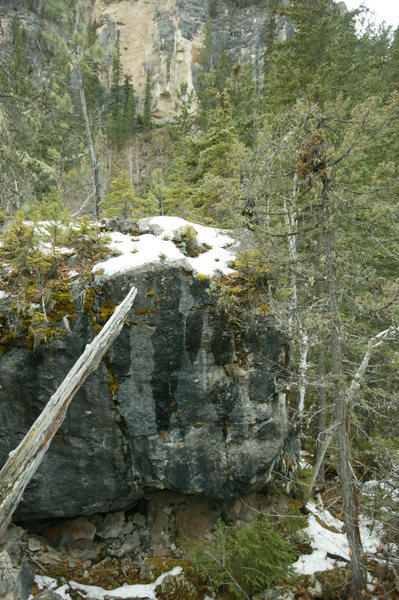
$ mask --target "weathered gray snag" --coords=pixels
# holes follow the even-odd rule
[[[133,287],[125,298],[116,309],[101,331],[86,348],[30,429],[16,449],[11,452],[7,461],[0,472],[0,541],[6,529],[27,485],[37,470],[55,434],[65,418],[67,409],[77,391],[81,386],[89,374],[96,370],[102,358],[119,334],[123,326],[125,318],[133,303],[137,290]]]

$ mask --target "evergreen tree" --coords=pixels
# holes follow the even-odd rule
[[[0,100],[0,184],[1,188],[0,203],[11,214],[25,203],[33,202],[55,182],[57,172],[53,152],[54,139],[48,138],[50,125],[44,113],[40,90],[33,76],[33,71],[31,63],[26,52],[26,37],[16,19],[12,52],[4,57],[0,64],[0,85],[1,89]]]
[[[354,107],[350,120],[346,118],[349,102],[326,103],[323,111],[319,106],[300,103],[276,116],[274,121],[266,120],[262,145],[256,148],[246,180],[249,187],[244,190],[252,211],[251,225],[258,239],[258,246],[273,276],[269,290],[269,304],[281,324],[288,326],[296,350],[297,384],[301,395],[300,409],[304,406],[308,381],[320,381],[320,374],[309,375],[310,364],[317,364],[318,337],[322,335],[321,343],[328,349],[328,360],[325,364],[326,376],[322,384],[331,397],[335,410],[335,423],[330,430],[337,431],[340,460],[339,468],[346,526],[352,561],[352,597],[361,599],[364,587],[362,549],[357,530],[357,510],[352,470],[347,408],[350,403],[352,414],[358,412],[353,390],[359,390],[361,377],[363,401],[366,395],[368,352],[380,335],[390,331],[392,320],[392,287],[385,298],[381,294],[372,301],[373,288],[381,279],[392,280],[392,257],[394,238],[390,216],[393,210],[392,193],[397,183],[397,170],[379,148],[389,131],[398,126],[398,99],[394,96],[386,106],[379,99],[373,98]],[[376,194],[385,207],[380,213],[374,204]],[[369,153],[375,156],[374,168],[370,170]],[[368,394],[375,383],[371,378]],[[374,309],[378,320],[370,317]],[[362,255],[358,253],[359,243],[363,249]],[[399,314],[395,314],[394,321],[398,322]],[[375,370],[372,377],[382,374]]]
[[[247,145],[251,145],[254,140],[254,129],[260,102],[256,89],[253,64],[247,63],[243,65],[238,64],[233,67],[226,82],[226,90],[228,95],[236,131],[239,139]]]
[[[136,107],[137,103],[135,95],[135,91],[132,82],[132,76],[126,74],[124,75],[123,90],[123,106],[122,129],[122,140],[125,142],[135,135],[137,126],[137,120]]]
[[[194,123],[195,117],[193,113],[194,94],[194,90],[188,91],[188,84],[183,82],[176,94],[177,99],[174,106],[175,114],[173,121],[169,126],[169,131],[172,137],[180,142],[184,154],[188,134],[190,133]]]
[[[292,39],[272,44],[267,52],[264,88],[264,103],[266,110],[292,105],[299,98],[304,97],[322,106],[327,100],[336,98],[341,94],[344,98],[352,97],[354,101],[359,101],[371,92],[376,91],[381,80],[379,75],[385,56],[383,46],[379,50],[380,54],[375,56],[376,43],[371,49],[369,32],[365,34],[365,39],[359,39],[356,32],[356,17],[360,11],[346,11],[340,4],[330,0],[321,0],[315,4],[312,0],[294,0],[281,7],[280,16],[286,16],[293,25],[294,33]],[[385,32],[381,36],[386,39]]]
[[[146,80],[144,101],[143,108],[143,115],[142,120],[144,131],[149,131],[151,127],[152,116],[151,109],[152,99],[151,90],[152,86],[150,69],[146,71]]]
[[[83,17],[85,11],[89,6],[89,0],[45,0],[44,5],[49,16],[53,18],[57,24],[48,36],[49,41],[56,47],[59,59],[70,72],[70,97],[72,104],[78,107],[78,111],[83,125],[84,137],[89,156],[93,179],[93,188],[95,203],[94,207],[96,216],[98,216],[99,206],[103,199],[103,188],[99,160],[95,147],[95,140],[93,122],[89,113],[85,90],[85,80],[88,74],[94,74],[102,53],[98,43],[92,43],[92,36],[89,28]],[[88,44],[90,38],[91,45]]]
[[[122,75],[120,57],[120,34],[118,30],[116,37],[112,65],[112,81],[108,101],[109,118],[108,131],[108,135],[111,142],[116,149],[120,149],[122,141],[121,138],[122,102],[122,96],[121,79]]]
[[[391,43],[388,57],[386,70],[387,80],[387,85],[388,89],[393,90],[399,91],[399,27],[397,27],[394,33],[392,43]]]
[[[193,217],[194,210],[191,201],[191,197],[194,190],[194,184],[190,176],[191,174],[188,168],[188,157],[191,147],[189,144],[187,153],[176,156],[170,165],[167,180],[167,192],[164,207],[166,215],[178,215],[184,218],[189,219]]]
[[[233,121],[228,99],[226,92],[218,95],[218,107],[211,116],[209,123],[209,127],[198,144],[199,151],[197,167],[198,181],[192,196],[193,204],[207,220],[218,222],[227,225],[231,225],[232,221],[241,212],[240,203],[240,162],[245,154],[245,150],[238,140]]]
[[[3,259],[11,263],[20,276],[25,274],[28,266],[28,257],[36,251],[36,245],[34,225],[25,223],[23,213],[19,210],[14,221],[4,232],[1,239],[1,248]]]
[[[138,219],[153,214],[157,214],[158,210],[157,203],[150,200],[152,199],[144,200],[136,196],[127,171],[123,169],[119,176],[111,181],[109,191],[105,196],[104,200],[101,204],[102,216],[109,217],[117,216],[124,220]]]
[[[158,205],[158,210],[160,215],[165,215],[165,202],[167,190],[162,171],[159,167],[152,172],[151,177],[151,186],[149,192],[149,196],[152,202],[156,201]]]
[[[58,262],[60,255],[57,247],[63,244],[63,240],[67,237],[66,230],[66,226],[70,223],[71,216],[68,210],[64,205],[56,188],[54,186],[50,191],[43,199],[43,201],[37,204],[34,211],[34,221],[42,221],[38,227],[39,233],[39,238],[42,242],[50,244],[52,257],[53,273],[54,278],[57,271]]]

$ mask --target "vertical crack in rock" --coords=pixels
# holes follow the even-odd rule
[[[132,443],[132,438],[126,421],[120,410],[120,403],[118,398],[119,382],[117,381],[113,372],[112,365],[108,353],[103,359],[109,381],[109,389],[112,405],[112,409],[116,414],[116,423],[118,426],[117,432],[120,438],[121,452],[124,459],[124,463],[126,468],[126,472],[130,475],[130,483],[135,492],[138,487],[139,483],[137,474],[134,473],[134,467],[137,463],[134,449]]]
[[[182,345],[183,333],[183,317],[179,310],[179,303],[181,295],[181,285],[180,278],[174,278],[170,272],[162,280],[162,296],[164,300],[162,308],[162,316],[158,321],[152,339],[153,351],[153,369],[151,381],[152,393],[155,404],[155,409],[157,433],[169,431],[171,421],[173,417],[179,421],[179,416],[176,406],[175,395],[178,388],[183,349]]]

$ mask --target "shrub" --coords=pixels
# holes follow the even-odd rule
[[[187,546],[187,552],[197,569],[208,577],[213,587],[217,590],[226,585],[231,593],[238,598],[247,598],[287,579],[293,572],[291,564],[296,559],[296,553],[294,548],[270,522],[267,518],[263,517],[248,528],[218,523],[218,533],[215,539],[211,540],[191,541]]]

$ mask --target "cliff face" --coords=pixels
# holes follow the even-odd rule
[[[160,120],[173,116],[176,94],[182,83],[188,83],[188,92],[195,88],[199,54],[203,46],[205,24],[211,21],[213,30],[213,65],[217,65],[222,50],[226,51],[234,63],[252,62],[258,88],[262,85],[263,74],[262,70],[265,47],[265,37],[271,19],[267,7],[253,6],[240,8],[228,0],[217,0],[217,15],[211,17],[208,0],[93,0],[92,11],[89,17],[97,23],[97,31],[108,68],[105,84],[110,84],[112,56],[118,31],[120,36],[121,63],[123,72],[131,75],[139,99],[143,99],[147,71],[151,72],[153,118]],[[41,33],[47,26],[43,19],[30,10],[28,0],[21,0],[15,6],[6,0],[0,0],[0,40],[6,52],[12,38],[13,24],[16,18],[29,34],[31,42],[28,52],[39,80],[49,78],[45,45],[41,40]],[[279,37],[282,39],[290,34],[290,25],[282,18],[279,24]]]
[[[71,331],[56,341],[42,346],[33,354],[26,349],[23,339],[0,358],[0,464],[4,463],[9,452],[14,449],[93,336],[93,323],[101,324],[113,306],[122,300],[132,285],[138,287],[138,294],[125,327],[96,372],[91,375],[73,400],[64,423],[56,435],[42,465],[24,494],[23,509],[29,513],[58,516],[110,511],[125,508],[152,491],[163,489],[227,500],[261,488],[272,476],[291,438],[287,398],[279,377],[286,361],[286,340],[266,316],[248,317],[242,326],[233,325],[216,303],[217,298],[208,292],[210,280],[195,273],[186,261],[158,261],[111,275],[98,271],[89,287],[77,282],[72,291],[76,312],[69,320]],[[0,301],[5,306],[11,299]]]
[[[173,116],[176,93],[182,82],[187,82],[189,91],[195,86],[195,82],[199,53],[203,45],[205,23],[210,19],[209,2],[200,0],[110,0],[95,0],[94,16],[100,26],[98,30],[100,42],[107,53],[114,47],[117,30],[120,34],[121,59],[124,72],[132,75],[134,84],[139,96],[143,97],[146,71],[150,69],[153,85],[153,113],[156,120]],[[265,35],[270,21],[270,16],[267,9],[255,6],[239,9],[234,3],[217,0],[217,15],[212,18],[214,37],[214,64],[217,65],[218,58],[223,49],[230,55],[234,63],[253,62],[258,86],[261,85]],[[281,37],[287,35],[287,25],[282,21],[280,32]]]

